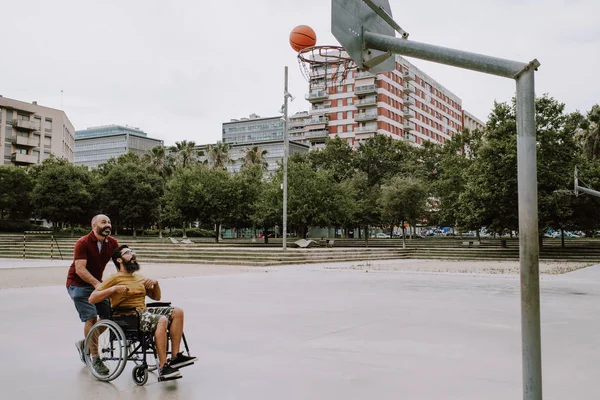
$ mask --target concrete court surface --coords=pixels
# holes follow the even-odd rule
[[[237,274],[198,276],[162,280],[163,299],[182,307],[186,314],[186,334],[193,354],[200,358],[196,364],[182,369],[183,380],[158,383],[154,372],[145,387],[138,387],[132,382],[129,365],[118,379],[109,383],[96,381],[79,360],[73,343],[81,337],[82,326],[63,285],[0,290],[0,355],[0,399],[31,399],[46,398],[69,399],[232,399],[522,399],[519,280],[517,275],[422,273],[371,270],[368,263],[348,269],[316,265],[248,269]],[[542,276],[542,334],[544,399],[600,399],[600,354],[600,268],[596,266],[558,276]]]

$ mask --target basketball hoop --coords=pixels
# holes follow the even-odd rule
[[[311,90],[316,89],[326,90],[330,87],[339,86],[343,85],[350,70],[358,68],[356,64],[342,46],[313,46],[300,50],[298,54],[298,62],[302,73],[305,78],[310,84]]]

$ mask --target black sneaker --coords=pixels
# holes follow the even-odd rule
[[[159,371],[159,378],[163,379],[171,379],[179,377],[181,377],[181,373],[176,369],[174,368],[167,362]]]
[[[83,364],[85,364],[84,347],[84,340],[80,340],[76,342],[75,345],[79,353],[80,358]]]
[[[181,351],[175,357],[169,361],[169,365],[174,368],[179,368],[194,364],[194,362],[198,360],[197,357],[193,357],[184,355]]]

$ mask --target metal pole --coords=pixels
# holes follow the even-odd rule
[[[283,132],[284,146],[283,169],[283,225],[282,229],[283,237],[283,244],[282,249],[285,250],[287,249],[287,189],[288,182],[287,178],[288,162],[288,136],[287,132],[288,122],[288,99],[289,95],[288,90],[288,67],[285,65],[284,82],[284,121]]]
[[[424,43],[417,42],[370,32],[364,32],[364,40],[366,48],[384,51],[389,51],[393,53],[458,67],[505,77],[510,78],[516,78],[518,74],[526,68],[529,64],[520,62],[493,57]],[[535,59],[536,67],[540,65]]]
[[[537,181],[536,146],[534,70],[530,68],[522,72],[516,79],[517,85],[517,134],[518,180],[519,232],[520,256],[521,306],[521,315],[523,372],[523,400],[542,400],[541,343],[539,277],[539,257]]]
[[[520,255],[523,384],[523,400],[542,400],[541,347],[539,276],[539,253],[538,230],[536,141],[535,110],[534,71],[540,64],[535,58],[529,64],[432,45],[369,32],[363,32],[364,45],[366,49],[375,49],[472,70],[515,79],[517,84],[517,133],[519,232]]]

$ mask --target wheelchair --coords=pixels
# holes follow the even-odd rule
[[[139,314],[135,307],[118,307],[111,309],[111,316],[107,319],[99,320],[90,330],[84,341],[84,352],[85,362],[91,374],[99,380],[108,382],[118,378],[125,368],[127,361],[131,361],[135,363],[132,373],[132,377],[137,386],[142,386],[148,381],[148,373],[157,370],[159,366],[158,358],[154,341],[154,334],[140,331]],[[109,370],[107,374],[100,373],[94,368],[90,348],[97,346],[98,356]],[[146,304],[147,308],[171,307],[171,302],[156,302]],[[189,347],[184,333],[182,339],[184,346],[184,351],[189,355]],[[168,338],[167,343],[167,358],[171,353],[171,344]],[[169,380],[181,378],[182,377],[167,379]],[[169,331],[166,335],[169,339]],[[152,356],[152,361],[148,360]],[[164,380],[159,377],[159,381]]]

